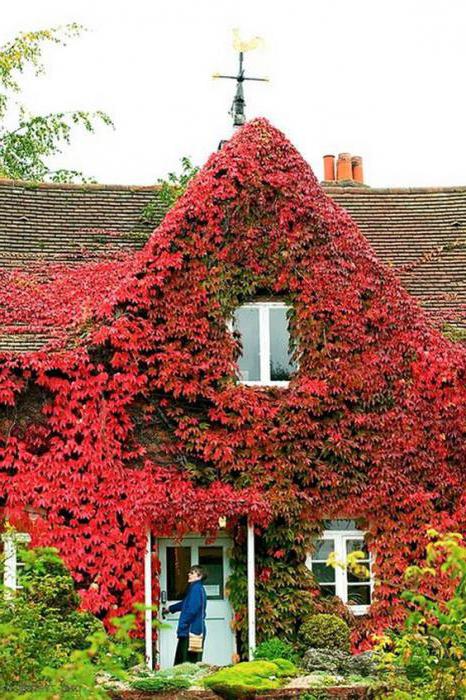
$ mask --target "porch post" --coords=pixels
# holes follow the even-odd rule
[[[4,544],[4,564],[3,583],[6,596],[11,596],[13,592],[17,590],[18,586],[17,577],[17,570],[18,566],[17,559],[17,545],[20,544],[26,545],[32,539],[28,533],[23,533],[12,530],[2,534],[1,538]]]
[[[153,649],[152,626],[152,563],[151,559],[152,551],[152,540],[150,527],[146,533],[146,543],[144,561],[144,569],[145,621],[145,653],[146,663],[149,669],[153,670]]]
[[[252,660],[254,651],[256,646],[256,621],[255,598],[255,546],[254,525],[252,521],[248,519],[247,530],[247,575],[248,607],[248,659]]]
[[[10,591],[15,591],[17,587],[17,556],[16,545],[13,534],[7,534],[1,536],[4,544],[4,570],[3,581],[4,587]]]

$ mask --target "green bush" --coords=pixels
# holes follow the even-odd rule
[[[407,698],[422,700],[433,698],[437,700],[466,700],[466,548],[463,537],[456,532],[442,535],[431,529],[428,534],[432,541],[427,545],[425,562],[420,566],[410,566],[404,574],[409,587],[401,596],[409,602],[410,612],[405,621],[403,631],[389,633],[379,646],[380,662],[393,686],[393,692],[384,696],[393,700],[403,700]],[[424,595],[423,588],[425,581],[442,575],[447,576],[452,580],[453,591],[446,600],[436,600],[432,597]]]
[[[131,687],[138,690],[157,692],[188,688],[208,673],[208,666],[204,667],[191,663],[187,662],[168,669],[164,669],[155,673],[146,671],[144,677],[134,679],[131,683]]]
[[[6,595],[0,589],[0,697],[4,700],[49,700],[56,697],[65,700],[99,700],[110,697],[96,681],[98,674],[104,672],[113,678],[126,679],[125,667],[142,662],[142,656],[136,650],[137,642],[129,637],[135,626],[135,614],[112,620],[116,630],[113,635],[107,635],[101,622],[91,614],[76,609],[79,601],[72,578],[54,549],[36,549],[22,552],[21,557],[25,564],[20,579],[22,590]]]
[[[307,647],[322,649],[338,649],[348,651],[350,647],[350,631],[348,626],[343,620],[336,616],[331,614],[318,614],[313,616],[301,625],[299,632],[300,642]]]
[[[131,648],[129,634],[135,627],[135,615],[129,615],[112,621],[116,629],[116,634],[108,637],[102,629],[94,633],[86,649],[73,651],[67,658],[65,663],[56,668],[47,667],[42,670],[40,679],[25,692],[25,687],[17,685],[12,692],[2,692],[1,696],[2,700],[105,700],[110,697],[107,691],[98,681],[98,675],[103,672],[106,676],[114,679],[125,680],[127,676],[126,672],[120,667],[119,659],[125,656],[122,650],[125,643]]]
[[[66,575],[61,575],[47,574],[40,579],[34,576],[30,576],[24,581],[23,586],[24,592],[30,602],[39,604],[49,609],[65,614],[76,609],[79,605],[80,601],[79,596],[75,590],[73,581],[69,573]]]
[[[21,557],[25,564],[21,577],[22,589],[13,596],[4,596],[0,590],[0,694],[9,691],[24,691],[45,684],[43,673],[44,668],[57,669],[68,661],[73,651],[88,648],[88,636],[98,631],[106,638],[102,623],[90,613],[78,611],[76,607],[79,601],[72,578],[54,549],[36,549],[23,552]]]
[[[65,640],[67,648],[74,649],[84,649],[88,647],[88,638],[97,631],[104,631],[103,623],[97,618],[89,612],[73,610],[68,615],[61,619],[60,632],[60,640],[61,644]]]
[[[294,663],[287,659],[281,658],[277,658],[272,661],[278,668],[277,677],[291,677],[297,675],[298,671]]]
[[[231,667],[223,668],[204,680],[204,685],[227,700],[244,699],[253,697],[256,692],[277,689],[282,686],[282,678],[286,675],[294,675],[286,673],[280,666],[284,662],[288,664],[296,671],[294,665],[285,660],[280,660],[280,665],[267,660],[258,660],[250,662],[243,662]]]
[[[291,644],[277,637],[275,637],[264,641],[257,646],[254,652],[254,659],[263,659],[273,661],[278,658],[290,660],[293,663],[297,663],[298,657]]]
[[[21,551],[21,559],[24,564],[21,576],[21,583],[24,594],[30,602],[39,604],[62,613],[66,613],[77,608],[80,602],[79,596],[76,591],[72,577],[55,549],[51,548],[38,548]]]
[[[378,668],[377,657],[373,652],[369,651],[353,655],[344,650],[336,649],[325,649],[309,648],[304,654],[300,665],[302,669],[310,673],[319,672],[325,672],[347,676],[354,674],[364,677],[377,675]]]
[[[153,676],[139,679],[132,682],[131,687],[138,690],[150,692],[158,692],[189,688],[191,684],[190,680],[188,678],[181,676],[166,676],[157,674]]]
[[[163,673],[176,676],[185,676],[191,678],[200,677],[198,676],[205,675],[207,671],[208,673],[209,667],[206,663],[204,666],[189,662],[184,662],[173,667],[159,672],[159,674]]]

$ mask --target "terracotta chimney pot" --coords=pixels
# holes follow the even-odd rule
[[[353,178],[351,158],[351,154],[347,153],[340,153],[338,157],[337,166],[337,181],[352,180]]]
[[[324,181],[335,181],[335,155],[323,155],[324,167]]]
[[[364,184],[363,166],[362,157],[358,156],[353,156],[351,161],[352,165],[352,176],[355,182],[359,183]]]

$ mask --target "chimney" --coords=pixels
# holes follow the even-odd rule
[[[350,181],[353,179],[351,159],[351,154],[347,153],[340,153],[338,157],[337,166],[337,181]]]
[[[324,181],[335,181],[335,155],[323,155],[324,167]]]
[[[352,168],[352,177],[355,182],[360,184],[364,184],[363,166],[362,157],[358,156],[353,156],[351,160]]]

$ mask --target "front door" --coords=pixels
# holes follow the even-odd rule
[[[232,542],[227,538],[220,538],[208,546],[202,538],[188,537],[178,543],[165,539],[158,540],[160,566],[161,566],[160,580],[161,602],[160,609],[182,599],[187,586],[187,574],[191,566],[198,564],[207,571],[208,576],[204,584],[207,595],[206,622],[207,633],[203,657],[203,661],[213,665],[227,665],[232,663],[232,656],[235,651],[235,640],[231,625],[233,616],[231,606],[225,592],[225,585],[230,572],[227,551]],[[177,641],[176,630],[179,613],[168,615],[163,622],[170,625],[169,629],[159,629],[159,662],[162,669],[173,665]]]

